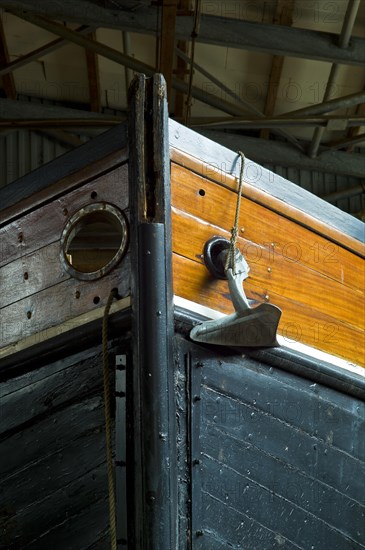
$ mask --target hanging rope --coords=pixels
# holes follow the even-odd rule
[[[238,231],[239,216],[240,210],[241,198],[243,183],[243,178],[245,161],[245,157],[244,152],[238,151],[238,155],[240,156],[241,160],[241,164],[239,180],[239,184],[236,208],[234,225],[231,230],[231,235],[230,246],[226,261],[225,270],[226,271],[231,267],[234,275],[236,274],[236,265],[235,250]]]
[[[109,370],[108,347],[108,318],[113,299],[117,296],[117,289],[113,289],[110,293],[105,307],[102,324],[102,345],[103,367],[104,391],[104,404],[105,424],[106,444],[107,466],[108,482],[109,504],[109,518],[111,545],[111,550],[117,550],[116,512],[114,480],[114,467],[112,449],[112,430],[110,412],[110,383]]]
[[[195,48],[196,39],[198,36],[200,25],[200,6],[201,0],[196,0],[195,3],[194,26],[191,36],[192,39],[191,44],[190,69],[189,75],[188,92],[186,101],[185,124],[187,127],[189,124],[191,112],[192,100],[192,88],[194,68]]]

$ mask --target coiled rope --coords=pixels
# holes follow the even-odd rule
[[[113,299],[117,296],[117,289],[113,289],[110,293],[105,307],[102,324],[102,346],[103,368],[104,392],[104,404],[105,426],[106,447],[107,465],[108,488],[109,502],[109,519],[111,546],[111,550],[117,550],[116,510],[114,479],[114,466],[112,450],[112,429],[110,411],[110,382],[109,369],[108,346],[108,322],[109,314]]]
[[[236,207],[234,226],[232,227],[231,232],[230,247],[227,256],[225,267],[225,272],[230,268],[232,269],[234,276],[236,273],[236,263],[235,250],[238,231],[239,216],[240,212],[241,197],[243,185],[243,179],[245,160],[245,156],[243,152],[239,151],[237,152],[241,159],[241,163],[239,181],[238,193]]]

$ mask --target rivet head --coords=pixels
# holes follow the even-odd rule
[[[240,232],[243,233],[245,232],[245,228],[241,227],[243,228],[240,228]]]
[[[265,300],[268,301],[269,301],[270,298],[268,294],[265,295]]]
[[[272,268],[270,267],[268,267],[267,270],[270,274],[272,272]]]

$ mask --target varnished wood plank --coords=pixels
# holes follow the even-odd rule
[[[123,210],[128,207],[128,169],[126,164],[107,173],[91,179],[91,181],[66,194],[62,195],[45,205],[0,228],[0,266],[11,262],[19,258],[23,258],[34,251],[60,239],[64,227],[69,217],[85,205],[95,202],[104,201],[114,204]]]
[[[346,287],[341,283],[319,273],[296,261],[292,261],[279,254],[274,257],[272,249],[257,245],[242,238],[238,238],[237,246],[244,255],[250,266],[250,272],[247,281],[258,287],[262,288],[262,300],[271,301],[271,293],[277,294],[307,307],[309,311],[314,309],[332,317],[339,323],[345,323],[357,329],[365,330],[365,320],[362,314],[365,308],[365,299],[364,292]],[[176,253],[189,259],[202,262],[200,258],[205,242],[215,235],[220,235],[226,238],[230,237],[229,233],[225,232],[184,214],[173,210],[173,249]]]
[[[363,292],[365,273],[365,265],[363,260],[337,244],[330,242],[325,238],[265,207],[244,196],[242,197],[239,221],[239,235],[251,243],[256,243],[262,248],[269,250],[270,263],[275,264],[275,260],[280,256],[284,257],[288,264],[292,262],[301,263],[311,269],[339,282],[344,285]],[[172,164],[172,205],[182,211],[222,229],[230,231],[234,220],[237,198],[237,194],[179,166]],[[256,253],[254,248],[246,248],[247,260],[254,264],[260,258],[260,253]]]
[[[300,341],[314,347],[354,362],[365,367],[364,348],[364,332],[345,324],[339,324],[337,319],[282,296],[271,291],[270,298],[271,302],[281,308],[283,312],[278,331],[285,339]],[[205,267],[197,262],[174,254],[173,259],[174,283],[174,294],[212,308],[227,314],[234,311],[229,295],[227,282],[212,278]],[[266,288],[255,285],[248,280],[245,286],[247,297],[263,302],[265,298]]]
[[[279,214],[292,220],[364,257],[365,255],[365,242],[363,224],[359,221],[292,183],[251,161],[247,161],[246,165],[249,175],[249,181],[244,183],[243,195]],[[230,189],[237,190],[240,165],[237,154],[171,121],[170,126],[170,156],[174,162],[220,185]]]

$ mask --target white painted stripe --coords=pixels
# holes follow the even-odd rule
[[[358,365],[338,357],[299,342],[278,335],[277,338],[281,347],[294,351],[300,352],[312,358],[315,358],[331,364],[338,367],[346,369],[359,375],[365,378],[365,369]],[[175,295],[174,298],[174,304],[179,307],[206,317],[210,319],[217,319],[225,316],[226,315],[213,309]]]

